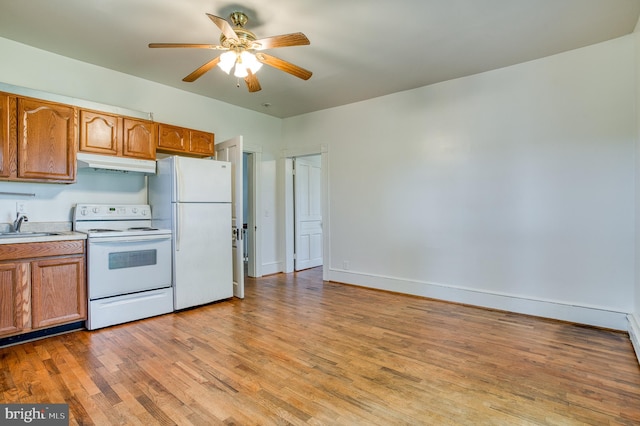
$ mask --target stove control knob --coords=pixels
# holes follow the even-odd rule
[[[148,211],[147,209],[143,209],[141,212],[142,216],[147,216],[149,212]]]
[[[88,212],[86,208],[82,208],[80,211],[80,215],[82,216],[86,216],[88,213]]]
[[[92,211],[95,213],[99,213],[100,209],[99,207],[93,207]]]
[[[133,214],[137,214],[138,212],[138,208],[134,207],[133,207],[131,211]]]

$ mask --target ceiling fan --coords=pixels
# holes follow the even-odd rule
[[[311,77],[312,72],[286,61],[262,52],[268,49],[311,44],[308,39],[302,32],[281,35],[257,39],[255,35],[244,27],[248,20],[247,16],[242,12],[233,12],[230,16],[233,27],[224,19],[211,14],[206,15],[221,29],[220,44],[156,43],[149,43],[149,48],[195,48],[221,50],[225,52],[201,66],[182,79],[186,82],[192,82],[217,65],[228,74],[235,67],[234,76],[245,79],[249,92],[256,92],[262,89],[256,75],[263,63],[302,79],[307,80]]]

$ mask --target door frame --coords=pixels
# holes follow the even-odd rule
[[[262,211],[261,182],[262,146],[243,145],[243,152],[252,155],[252,170],[247,175],[253,177],[249,183],[249,196],[251,199],[248,207],[255,223],[255,235],[253,247],[248,247],[249,255],[254,254],[253,264],[254,268],[248,270],[248,276],[253,277],[262,277],[262,216],[257,213]],[[248,262],[250,266],[252,262]]]
[[[293,182],[293,158],[311,155],[321,155],[321,207],[323,222],[323,280],[328,280],[330,265],[330,251],[329,180],[329,151],[327,145],[323,145],[283,150],[278,169],[282,171],[281,186],[284,190],[284,212],[282,225],[284,230],[281,243],[284,249],[284,273],[294,272],[294,205]]]
[[[231,229],[233,269],[233,294],[235,298],[244,299],[244,243],[242,237],[242,224],[238,222],[243,222],[243,180],[244,176],[243,165],[243,135],[238,135],[215,144],[215,160],[229,161],[232,165],[231,170],[232,196],[232,218]],[[234,148],[231,154],[231,148]]]

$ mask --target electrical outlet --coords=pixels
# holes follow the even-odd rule
[[[25,201],[17,201],[16,204],[16,212],[19,214],[27,214],[26,203]]]

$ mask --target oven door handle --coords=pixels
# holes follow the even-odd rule
[[[143,242],[145,243],[150,242],[171,240],[171,235],[160,237],[144,236],[134,239],[124,239],[121,237],[110,237],[90,240],[90,244],[103,244],[116,242],[119,244],[131,244]]]

